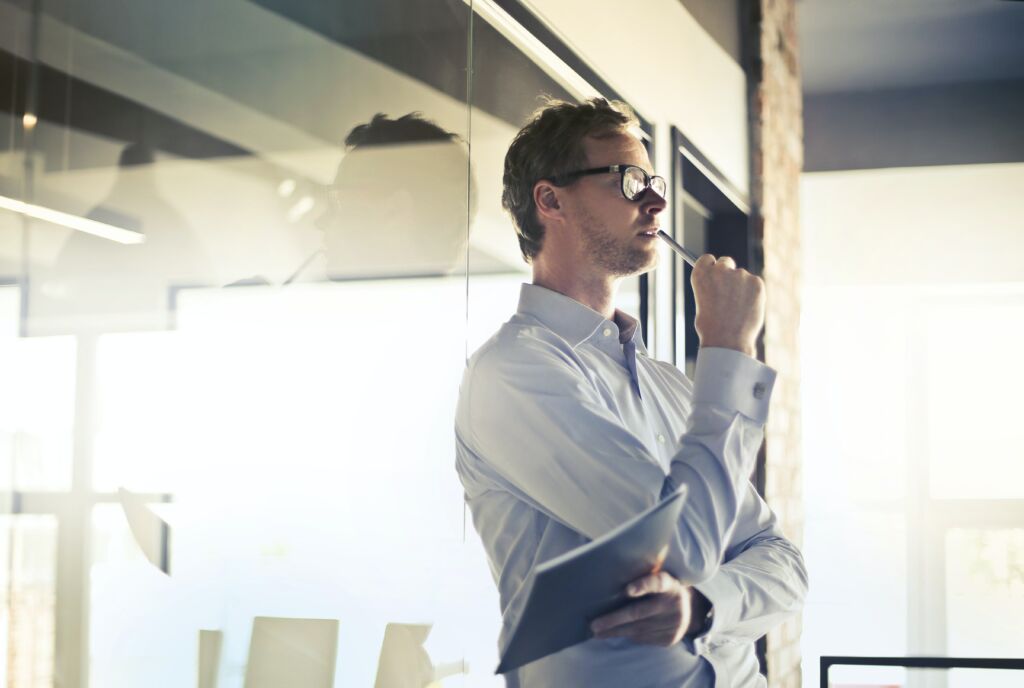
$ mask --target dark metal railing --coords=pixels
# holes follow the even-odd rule
[[[961,668],[984,669],[1024,670],[1024,658],[925,657],[921,656],[909,657],[833,656],[821,656],[820,661],[820,688],[829,688],[829,669],[835,665],[890,666],[925,669],[946,669]]]

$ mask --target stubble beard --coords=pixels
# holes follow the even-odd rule
[[[635,235],[617,235],[602,222],[592,216],[586,216],[583,234],[583,245],[585,253],[591,263],[612,275],[619,276],[630,276],[645,272],[653,268],[656,261],[656,254],[652,257],[652,250],[637,242]]]

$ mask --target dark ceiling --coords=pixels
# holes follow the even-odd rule
[[[1004,0],[797,0],[804,93],[863,91],[982,81],[1024,79],[1024,2]]]

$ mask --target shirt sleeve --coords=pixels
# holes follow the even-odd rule
[[[730,643],[755,641],[801,608],[808,589],[807,573],[801,552],[781,533],[774,514],[749,483],[733,539],[726,553],[726,560],[711,577],[694,587],[712,603],[712,624],[706,633],[693,640],[696,654]]]
[[[549,342],[525,336],[512,344],[486,352],[472,364],[464,380],[456,426],[460,441],[503,480],[510,491],[545,514],[589,538],[595,539],[685,485],[690,491],[664,568],[687,584],[707,580],[721,564],[739,514],[740,504],[761,442],[774,371],[742,353],[724,349],[702,349],[698,355],[693,410],[668,476],[641,440],[625,427],[610,409],[584,367],[568,352]]]

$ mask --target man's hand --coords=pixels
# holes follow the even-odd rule
[[[629,596],[637,599],[610,613],[596,619],[590,624],[595,638],[626,637],[636,642],[668,647],[681,641],[685,634],[692,630],[690,626],[700,626],[703,620],[693,618],[692,609],[694,591],[665,572],[659,572],[639,578],[628,585],[626,591]]]
[[[756,340],[764,324],[766,299],[764,282],[761,278],[742,269],[737,269],[735,261],[729,257],[716,258],[710,254],[705,254],[698,259],[692,272],[691,281],[696,303],[695,326],[701,341],[701,346],[731,348],[756,358]]]

